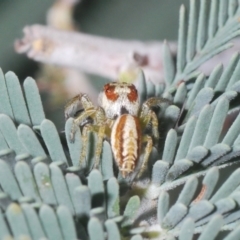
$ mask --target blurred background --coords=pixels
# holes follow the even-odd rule
[[[188,0],[108,0],[102,1],[98,0],[82,0],[75,5],[72,16],[76,30],[85,33],[118,39],[152,41],[175,40],[177,39],[178,17],[179,8],[182,3],[188,6]],[[23,54],[17,54],[14,49],[14,41],[23,36],[22,30],[26,25],[39,24],[47,25],[46,17],[48,12],[58,1],[50,0],[43,0],[39,1],[25,0],[18,1],[0,0],[0,66],[5,74],[8,71],[14,71],[22,82],[27,76],[31,76],[39,81],[47,75],[45,71],[41,71],[42,65],[29,59]],[[55,122],[59,130],[63,129],[64,119],[63,114],[64,108],[64,104],[70,96],[63,97],[64,91],[58,89],[58,82],[47,88],[48,92],[42,90],[42,99],[44,103],[47,117]],[[87,77],[97,92],[108,79],[104,79],[98,76],[87,75]],[[43,81],[54,81],[50,73],[48,79]],[[60,92],[61,100],[57,94],[52,94],[51,91]]]

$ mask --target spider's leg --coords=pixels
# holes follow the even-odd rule
[[[151,128],[152,132],[155,142],[156,141],[160,140],[159,139],[158,123],[159,123],[157,116],[154,111],[153,111],[150,109],[147,110],[149,111],[142,111],[140,115],[140,119],[141,123],[143,129],[145,129],[149,123],[151,123],[152,129]]]
[[[70,141],[73,142],[74,142],[75,134],[77,129],[81,124],[83,121],[84,120],[88,117],[94,115],[94,113],[97,111],[94,109],[90,109],[83,112],[79,115],[79,116],[74,119],[71,129],[70,137]]]
[[[155,112],[151,109],[154,108],[152,107],[159,106],[159,108],[161,103],[166,103],[171,104],[171,101],[170,100],[158,97],[153,97],[151,98],[150,98],[143,103],[142,106],[140,114],[140,118],[143,118],[148,116],[149,112]]]
[[[137,173],[137,178],[141,177],[147,166],[148,161],[152,150],[153,144],[152,138],[148,135],[145,135],[143,139],[143,142],[147,142],[145,149],[145,151],[142,164],[138,174]]]
[[[85,94],[79,94],[69,100],[65,106],[64,113],[65,111],[65,118],[66,120],[71,117],[76,117],[76,115],[79,111],[94,108],[94,106],[89,97]]]
[[[83,108],[80,100],[81,98],[81,94],[80,94],[76,96],[71,99],[66,103],[64,111],[65,115],[65,118],[66,120],[71,117],[74,117],[77,112]]]
[[[73,123],[71,127],[70,135],[70,139],[69,139],[71,143],[73,143],[75,138],[76,130],[77,132],[78,124],[77,126],[73,120]]]
[[[70,141],[73,142],[74,140],[75,135],[77,127],[82,126],[82,123],[89,117],[93,115],[96,110],[95,111],[94,106],[89,97],[85,94],[78,94],[78,95],[74,97],[68,101],[65,107],[65,116],[66,120],[71,117],[75,118],[74,119],[70,135]],[[83,111],[83,112],[77,115],[77,114],[79,111]]]
[[[168,103],[169,105],[173,103],[169,100],[164,98],[158,97],[152,97],[148,99],[142,104],[143,107],[141,108],[149,109],[154,106],[160,106],[161,103]]]
[[[155,113],[151,110],[149,112],[150,117],[151,115],[152,130],[153,136],[156,141],[160,140],[159,139],[158,123],[158,119]]]
[[[94,168],[98,168],[100,163],[101,154],[102,152],[103,144],[105,133],[105,124],[101,125],[100,124],[99,129],[97,134],[98,136],[97,144],[96,146],[95,159]]]
[[[142,108],[140,113],[140,117],[143,128],[147,128],[146,127],[150,122],[152,125],[152,133],[155,140],[156,141],[158,141],[159,137],[158,124],[158,119],[156,114],[152,109],[152,107],[156,106],[160,106],[161,103],[165,103],[172,104],[170,103],[172,102],[167,99],[162,98],[158,97],[153,97],[151,98],[150,98],[143,103]]]
[[[82,166],[84,161],[87,161],[86,160],[87,151],[88,143],[88,133],[91,132],[96,132],[97,134],[97,139],[95,155],[95,161],[93,167],[94,168],[98,168],[99,166],[102,149],[104,137],[105,135],[105,124],[97,125],[90,125],[88,124],[84,126],[82,132],[82,141],[83,143],[81,151],[80,160],[80,165]],[[86,162],[85,162],[85,166],[86,164]]]
[[[99,107],[96,112],[96,119],[98,127],[98,134],[97,132],[98,137],[96,149],[95,156],[95,161],[94,168],[98,168],[99,167],[100,159],[102,151],[104,138],[105,137],[106,123],[105,115],[103,109]]]
[[[82,132],[82,145],[80,158],[79,163],[80,161],[80,166],[83,166],[83,162],[85,161],[85,167],[86,165],[86,157],[87,153],[88,139],[88,133],[91,131],[93,131],[93,127],[92,126],[87,124],[87,125],[84,126]]]

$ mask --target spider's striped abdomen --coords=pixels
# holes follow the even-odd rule
[[[134,170],[140,155],[141,140],[140,123],[138,118],[129,114],[125,114],[119,116],[115,121],[112,128],[111,137],[111,145],[114,157],[117,164],[121,172],[123,177],[130,173]]]

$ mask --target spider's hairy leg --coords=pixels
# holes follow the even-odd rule
[[[154,111],[149,108],[147,109],[142,109],[142,110],[140,114],[140,119],[142,128],[145,129],[151,122],[152,129],[152,133],[155,141],[158,141],[159,139],[158,123],[158,119]]]
[[[152,110],[150,113],[152,124],[152,128],[153,136],[157,142],[159,140],[159,136],[158,123],[158,119],[156,115]]]
[[[152,97],[148,99],[143,103],[144,108],[145,107],[150,108],[154,106],[160,106],[161,103],[165,103],[172,104],[172,102],[168,99],[163,98],[159,97]]]
[[[74,142],[75,134],[78,127],[82,125],[80,124],[86,119],[89,117],[94,116],[94,115],[96,111],[95,109],[91,109],[87,110],[79,115],[79,116],[74,119],[71,131],[70,137],[70,141],[73,142]]]
[[[142,105],[140,117],[142,116],[146,116],[152,108],[158,106],[160,107],[160,104],[163,103],[168,103],[170,105],[172,102],[170,100],[159,97],[152,97],[148,99],[142,104]]]
[[[158,123],[158,119],[155,113],[156,112],[154,112],[150,109],[149,109],[146,115],[141,115],[140,119],[143,124],[143,128],[146,128],[148,124],[150,124],[151,122],[152,128],[152,133],[155,141],[158,141],[159,139]]]
[[[99,129],[97,135],[98,133],[98,138],[96,147],[95,158],[94,168],[98,168],[99,167],[100,159],[102,151],[104,138],[105,134],[105,124],[103,124],[99,126]]]
[[[105,131],[106,127],[109,133],[110,126],[107,128],[109,122],[107,118],[106,120],[105,114],[105,110],[100,107],[96,108],[91,101],[89,97],[85,94],[79,94],[70,100],[65,107],[65,118],[67,119],[73,116],[73,123],[71,127],[70,137],[70,141],[73,142],[75,137],[76,130],[80,127],[81,129],[82,146],[81,153],[79,161],[82,167],[84,161],[86,161],[87,150],[88,144],[88,132],[97,132],[97,140],[95,156],[94,168],[98,168],[100,161],[101,154],[103,145],[103,141],[106,134]]]
[[[83,166],[83,162],[85,161],[85,167],[86,165],[86,155],[87,151],[88,137],[88,133],[93,130],[92,125],[91,125],[88,124],[84,126],[82,132],[82,142],[83,142],[81,150],[80,161],[79,159],[80,166]]]
[[[93,167],[96,168],[98,168],[99,167],[100,159],[102,151],[104,138],[106,134],[105,132],[106,126],[105,115],[103,109],[100,107],[99,107],[94,111],[93,115],[92,115],[95,120],[94,124],[88,124],[83,127],[82,134],[83,145],[82,147],[80,159],[80,163],[81,165],[86,158],[87,149],[88,141],[88,133],[91,132],[96,132],[97,134],[97,139],[95,155],[95,162]]]
[[[65,119],[67,120],[68,118],[73,117],[74,118],[79,111],[94,108],[94,106],[89,97],[85,94],[79,94],[77,95],[71,99],[66,103],[64,111],[65,115]]]
[[[172,102],[167,99],[162,98],[158,97],[154,97],[150,98],[144,102],[141,109],[140,116],[141,122],[143,126],[145,129],[150,122],[152,125],[152,133],[155,140],[156,141],[160,140],[159,139],[158,123],[158,119],[156,114],[152,109],[152,107],[156,106],[160,106],[161,103],[165,103],[172,104],[170,103]]]
[[[152,139],[149,135],[145,135],[143,138],[143,143],[145,142],[147,143],[144,151],[144,155],[142,164],[138,174],[137,173],[137,178],[141,177],[147,167],[147,165],[150,155],[152,151],[153,143]]]
[[[96,110],[94,109],[91,109],[87,110],[77,116],[74,120],[71,128],[70,139],[71,142],[74,142],[75,134],[78,127],[81,126],[82,122],[88,118],[89,117],[93,116],[95,114]],[[87,123],[86,125],[89,127],[89,126]]]
[[[71,131],[70,137],[70,141],[73,142],[74,140],[75,134],[78,127],[81,126],[85,125],[85,123],[89,121],[86,120],[93,115],[94,115],[95,111],[96,111],[93,104],[89,98],[86,94],[79,94],[73,98],[66,104],[65,109],[65,118],[68,119],[69,117],[73,117],[75,119],[74,120]],[[78,114],[76,113],[81,112]]]
[[[104,110],[100,107],[98,107],[95,114],[96,121],[97,125],[95,131],[97,131],[97,134],[98,138],[96,147],[95,158],[94,168],[98,168],[99,167],[100,159],[102,151],[104,138],[105,137],[106,123],[105,115]]]

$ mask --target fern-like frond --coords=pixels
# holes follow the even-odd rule
[[[46,238],[51,239],[78,239],[103,240],[107,238],[116,240],[124,238],[135,240],[143,239],[142,233],[151,238],[190,240],[194,238],[194,234],[199,233],[199,239],[203,240],[216,238],[221,230],[233,231],[223,239],[228,240],[238,239],[240,230],[238,226],[240,217],[239,168],[219,187],[219,169],[227,167],[239,161],[240,151],[240,116],[238,115],[229,128],[225,129],[224,124],[231,113],[239,111],[240,107],[238,101],[240,89],[240,61],[239,54],[235,54],[226,69],[221,65],[216,66],[208,77],[197,71],[201,64],[218,53],[231,46],[230,40],[240,34],[239,12],[240,3],[236,0],[221,1],[215,0],[190,0],[190,9],[188,17],[184,6],[180,8],[178,50],[176,64],[166,41],[164,45],[164,64],[166,84],[153,85],[150,81],[146,81],[142,73],[139,78],[138,87],[141,102],[152,96],[163,97],[169,100],[171,104],[162,103],[154,109],[159,119],[160,142],[154,146],[149,162],[149,170],[142,179],[134,180],[134,177],[126,180],[117,177],[110,144],[104,140],[99,170],[93,169],[97,135],[93,133],[88,134],[86,162],[79,162],[83,144],[80,129],[77,129],[74,144],[70,140],[73,119],[68,119],[64,128],[69,152],[63,146],[55,125],[45,117],[39,93],[35,81],[28,77],[24,82],[22,88],[15,74],[10,72],[5,75],[0,71],[0,215],[0,237],[12,236],[17,239],[22,235],[32,239]],[[182,184],[182,188],[173,205],[168,191]],[[158,226],[158,232],[153,233],[145,231],[145,222]],[[142,159],[140,157],[136,172],[141,164]],[[204,176],[201,183],[200,176]]]
[[[214,0],[210,1],[204,0],[199,1],[195,0],[190,0],[190,8],[187,20],[186,8],[182,5],[180,9],[178,40],[178,48],[176,66],[175,66],[174,61],[166,41],[164,45],[164,59],[165,79],[167,86],[167,91],[174,91],[180,81],[188,81],[201,73],[198,70],[202,63],[206,62],[208,59],[232,46],[232,45],[229,41],[240,34],[239,28],[240,26],[238,19],[239,9],[239,5],[238,1],[220,1]]]
[[[0,87],[1,91],[0,94],[0,112],[7,115],[17,123],[22,123],[27,125],[38,126],[42,121],[45,117],[38,89],[35,81],[30,77],[25,80],[23,88],[24,92],[22,92],[21,87],[19,81],[17,77],[13,72],[9,72],[4,76],[1,69],[0,71]]]
[[[206,226],[203,231],[199,236],[198,239],[201,240],[214,240],[220,238],[226,240],[237,240],[239,237],[240,228],[236,227],[233,231],[228,234],[227,234],[222,238],[221,235],[221,227],[223,223],[223,218],[219,215],[215,215],[209,222]],[[184,222],[181,229],[180,234],[178,237],[174,237],[173,235],[167,236],[163,239],[168,240],[177,240],[175,239],[182,240],[193,240],[195,239],[194,232],[194,224],[193,219],[189,218],[184,221]]]
[[[5,239],[11,236],[15,239],[24,237],[27,239],[39,239],[43,238],[54,239],[77,239],[77,237],[73,218],[67,207],[59,206],[56,210],[52,208],[47,205],[42,205],[39,209],[39,213],[35,212],[38,207],[30,204],[24,203],[20,205],[15,203],[11,203],[6,210],[6,221],[2,212],[0,214],[1,223],[0,226],[1,229],[0,234],[1,239]]]
[[[237,179],[240,169],[235,170],[219,189],[217,189],[217,185],[220,180],[219,177],[219,171],[216,167],[209,169],[202,182],[201,192],[197,192],[198,186],[198,179],[194,177],[189,178],[182,189],[174,205],[170,207],[170,198],[168,193],[164,191],[161,191],[158,199],[158,221],[161,226],[162,230],[165,235],[162,239],[164,239],[169,235],[177,236],[183,234],[182,232],[186,231],[190,224],[191,228],[191,239],[193,234],[202,232],[202,239],[206,238],[204,233],[208,228],[206,225],[217,219],[222,219],[219,223],[216,233],[221,230],[225,230],[229,231],[235,229],[239,224],[240,219],[239,198],[239,181]],[[189,223],[190,219],[192,223]]]
[[[238,161],[237,157],[240,153],[238,145],[240,131],[239,114],[229,129],[225,130],[223,135],[224,122],[226,122],[231,111],[239,107],[237,101],[232,104],[233,100],[239,96],[239,82],[237,77],[240,73],[239,62],[239,53],[233,56],[228,66],[223,70],[222,66],[217,66],[212,72],[208,78],[202,74],[198,76],[190,91],[187,88],[184,82],[179,85],[176,92],[172,96],[168,94],[168,99],[172,100],[174,105],[170,106],[166,109],[162,108],[163,112],[160,117],[160,123],[166,131],[159,131],[165,140],[161,155],[161,159],[156,162],[153,168],[152,177],[152,181],[162,186],[160,187],[169,186],[166,188],[172,188],[185,181],[193,174],[205,174],[205,167],[214,166],[225,167],[232,164],[231,160]],[[175,113],[171,111],[169,117],[165,118],[167,111],[171,108],[175,109]],[[185,174],[186,177],[176,180]],[[218,78],[221,84],[217,84]],[[195,172],[198,167],[198,173]],[[168,121],[172,118],[173,121]]]

